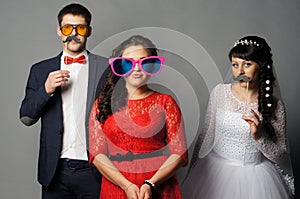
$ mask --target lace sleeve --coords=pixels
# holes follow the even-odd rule
[[[203,157],[208,154],[211,149],[213,145],[215,133],[215,119],[217,104],[217,95],[221,94],[223,93],[221,91],[220,93],[221,87],[220,83],[211,92],[207,108],[204,124],[200,134],[199,135],[194,147],[193,154],[191,160],[191,167],[195,166],[196,163],[198,159]],[[222,95],[219,96],[223,101]]]
[[[107,144],[105,135],[103,134],[102,127],[101,123],[96,119],[97,109],[98,100],[96,100],[93,106],[90,114],[89,123],[89,162],[92,163],[95,157],[96,156],[101,153],[107,154]]]
[[[188,157],[186,140],[183,120],[181,116],[181,112],[177,104],[174,99],[170,96],[169,96],[165,103],[166,119],[167,139],[170,152],[170,154],[177,154],[181,156],[185,163],[184,166],[187,165],[188,161]]]
[[[266,157],[275,163],[279,163],[286,158],[285,156],[287,155],[288,151],[287,147],[286,126],[286,113],[285,108],[282,102],[278,101],[274,116],[272,120],[271,119],[271,123],[274,128],[276,137],[276,141],[275,142],[272,140],[265,137],[260,138],[257,142],[259,148],[264,155]]]

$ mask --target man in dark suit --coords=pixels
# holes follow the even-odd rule
[[[64,199],[73,198],[98,199],[99,197],[101,176],[95,168],[88,163],[88,120],[91,107],[95,99],[97,86],[101,76],[108,64],[106,59],[88,52],[86,49],[87,38],[91,35],[92,29],[90,25],[91,19],[91,13],[83,6],[79,4],[71,4],[64,7],[58,14],[58,22],[57,33],[60,37],[62,42],[63,50],[58,56],[34,64],[31,68],[26,88],[26,93],[20,109],[20,119],[25,125],[29,126],[34,124],[41,118],[40,145],[38,167],[38,180],[42,187],[42,198],[49,199]]]

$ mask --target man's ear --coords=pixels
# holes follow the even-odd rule
[[[93,27],[89,26],[88,31],[86,37],[88,37],[92,35],[92,28]]]
[[[60,26],[57,26],[56,31],[59,37],[63,36],[62,35],[60,28]]]

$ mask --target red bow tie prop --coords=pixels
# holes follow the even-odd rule
[[[77,62],[76,63],[84,64],[86,62],[85,57],[86,56],[82,55],[76,58],[74,58],[66,56],[64,58],[64,63],[67,65]]]

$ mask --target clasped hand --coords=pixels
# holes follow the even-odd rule
[[[151,189],[148,184],[143,184],[140,188],[136,185],[134,184],[130,184],[132,185],[129,185],[126,191],[125,190],[128,199],[150,199],[152,198],[152,194]]]

